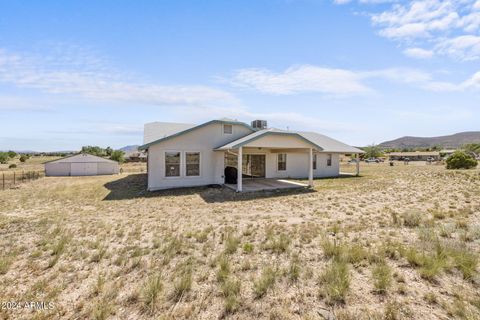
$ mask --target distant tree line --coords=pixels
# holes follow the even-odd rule
[[[125,153],[123,151],[119,150],[114,150],[110,147],[104,148],[97,146],[83,146],[81,150],[81,153],[85,153],[101,157],[107,157],[112,160],[122,163],[125,161],[124,157]]]
[[[13,151],[9,151],[7,152],[0,152],[0,163],[3,164],[7,164],[9,160],[10,160],[16,157],[17,155],[17,153]]]

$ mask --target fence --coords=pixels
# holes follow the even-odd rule
[[[14,187],[19,184],[36,180],[45,176],[44,171],[23,171],[19,172],[13,171],[5,171],[0,173],[0,183],[2,190]]]

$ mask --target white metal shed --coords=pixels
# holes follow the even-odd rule
[[[77,154],[75,155],[52,161],[45,163],[45,172],[46,176],[83,176],[106,175],[116,174],[119,173],[119,166],[118,162],[89,154]]]

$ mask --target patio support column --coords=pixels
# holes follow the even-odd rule
[[[313,187],[313,150],[311,147],[309,150],[309,186]]]
[[[237,192],[242,192],[242,177],[243,165],[242,160],[243,162],[243,147],[239,147],[238,151],[237,166]]]
[[[360,172],[360,160],[358,152],[356,155],[356,176],[359,176]]]

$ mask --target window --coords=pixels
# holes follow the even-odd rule
[[[165,176],[168,177],[179,177],[180,175],[180,152],[165,152]]]
[[[278,162],[277,167],[278,171],[285,171],[286,169],[286,164],[287,154],[278,154]]]
[[[317,168],[317,154],[313,154],[313,170],[316,170]]]
[[[233,125],[229,124],[224,124],[223,127],[223,133],[226,134],[233,134]]]
[[[200,176],[200,153],[198,152],[187,152],[185,153],[186,161],[186,176]]]
[[[327,154],[327,166],[332,166],[332,154]]]

